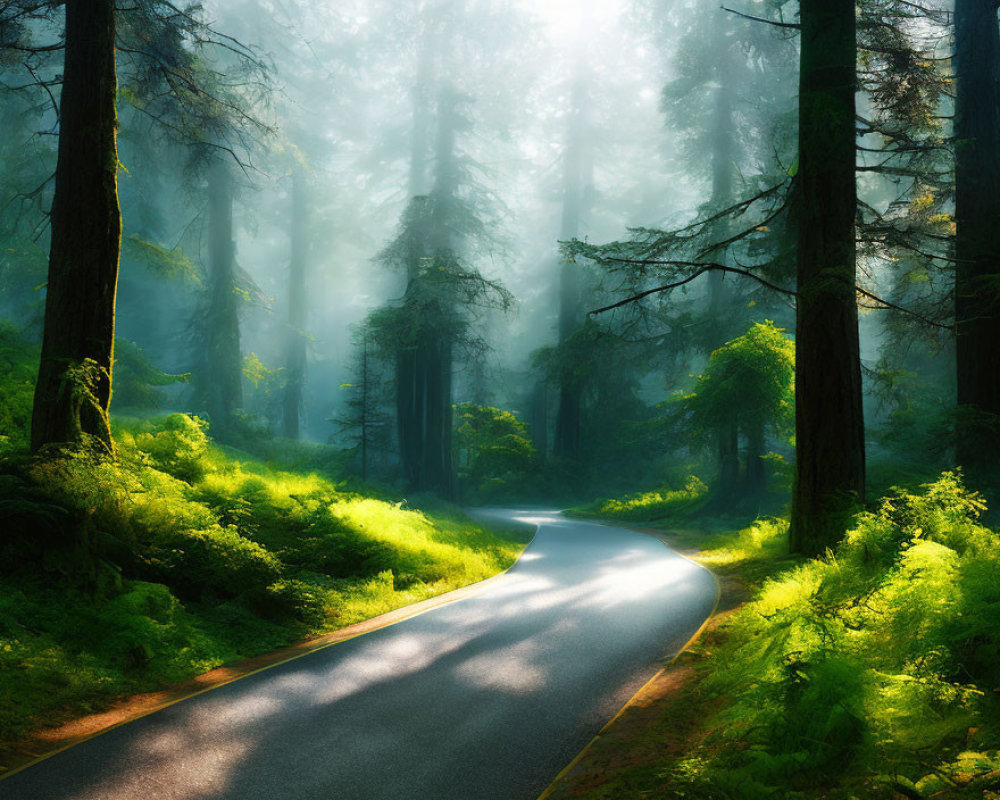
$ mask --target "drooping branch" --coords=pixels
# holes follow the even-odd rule
[[[800,30],[801,26],[797,23],[791,23],[782,21],[772,20],[738,11],[721,5],[721,9],[740,18],[769,25],[780,28],[789,29]]]
[[[647,297],[681,287],[692,282],[702,275],[713,271],[740,275],[752,279],[770,290],[791,298],[797,298],[797,292],[774,284],[748,269],[733,267],[716,263],[691,262],[687,261],[657,261],[649,260],[641,261],[606,257],[603,261],[684,268],[695,268],[694,272],[677,281],[640,292],[622,300],[604,307],[590,311],[590,315],[596,315],[637,302]],[[889,301],[855,284],[856,293],[874,302],[877,306],[863,306],[871,310],[891,310],[911,316],[927,325],[946,330],[953,330],[954,326],[934,320],[922,314]]]
[[[597,315],[636,302],[652,295],[668,291],[690,283],[702,275],[713,271],[743,275],[752,279],[772,290],[790,297],[796,297],[796,292],[779,286],[746,269],[732,267],[716,263],[677,261],[636,260],[612,258],[606,258],[602,261],[648,265],[697,268],[695,272],[676,282],[643,291],[610,305],[590,311],[590,315]]]

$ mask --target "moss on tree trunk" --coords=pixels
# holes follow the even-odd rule
[[[96,440],[113,449],[108,419],[112,377],[115,304],[121,237],[121,220],[117,189],[115,26],[114,0],[67,0],[65,62],[60,108],[60,129],[54,198],[51,215],[51,240],[42,350],[32,418],[31,445],[34,451],[47,444]]]

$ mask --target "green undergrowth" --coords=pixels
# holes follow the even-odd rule
[[[990,798],[1000,792],[1000,657],[1000,535],[979,523],[985,504],[951,472],[915,491],[896,491],[873,512],[860,515],[843,543],[823,558],[795,563],[762,583],[753,600],[730,618],[702,649],[696,702],[715,709],[681,758],[667,758],[654,781],[659,796],[751,800],[759,798]],[[724,565],[758,553],[779,555],[784,543],[775,524],[744,532],[728,546],[705,551],[703,561]]]
[[[496,574],[514,562],[527,540],[526,532],[489,530],[443,503],[425,511],[351,490],[322,474],[283,470],[214,444],[199,418],[176,413],[159,419],[118,423],[116,461],[84,451],[52,453],[33,459],[16,450],[0,462],[0,693],[0,741],[11,742],[43,724],[99,708],[114,696],[180,681],[227,662],[265,652],[308,635],[329,631]]]
[[[606,519],[641,522],[653,521],[691,514],[703,506],[708,495],[708,488],[704,482],[696,476],[692,475],[687,478],[683,489],[672,489],[667,487],[631,494],[618,498],[601,498],[588,505],[578,507],[567,512],[570,516],[597,517]]]

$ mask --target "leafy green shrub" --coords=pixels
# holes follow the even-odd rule
[[[290,618],[316,626],[321,625],[328,617],[327,595],[321,586],[301,580],[289,579],[275,582],[267,587],[264,596],[257,601],[256,605],[266,617],[278,619],[286,619]]]
[[[133,431],[124,430],[117,432],[120,439],[124,437],[125,443],[148,455],[153,465],[181,480],[192,482],[204,476],[206,468],[202,460],[209,449],[210,441],[207,434],[208,426],[206,422],[197,417],[181,414],[172,414],[163,418],[142,423]]]
[[[692,475],[687,478],[683,489],[673,489],[665,488],[628,495],[621,498],[599,499],[589,506],[574,509],[574,513],[608,518],[641,521],[654,520],[691,511],[706,497],[708,489],[704,482],[696,476]]]
[[[536,453],[528,435],[527,425],[509,411],[470,403],[462,403],[455,406],[455,444],[457,455],[459,481],[470,494],[483,499],[494,499],[523,489],[536,464]]]
[[[1000,651],[1000,535],[978,523],[984,505],[978,495],[965,489],[958,474],[946,473],[917,492],[900,491],[884,500],[876,512],[859,515],[856,526],[830,556],[802,563],[764,584],[754,601],[727,623],[731,635],[709,665],[708,686],[713,693],[733,699],[717,718],[702,752],[680,766],[672,777],[692,797],[786,797],[824,787],[843,786],[844,796],[890,796],[899,785],[932,787],[974,760],[984,772],[996,768],[1000,731],[991,695],[1000,687],[996,654]],[[884,764],[893,766],[893,775],[884,776]]]

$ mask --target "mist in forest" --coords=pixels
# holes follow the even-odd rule
[[[799,46],[795,4],[755,0],[736,10],[696,1],[609,0],[586,3],[467,0],[307,2],[208,2],[170,15],[154,1],[118,19],[118,186],[123,224],[116,311],[113,416],[126,419],[185,412],[207,420],[214,438],[237,446],[272,438],[329,446],[342,472],[400,488],[487,500],[491,491],[560,496],[682,485],[692,475],[728,498],[787,493],[793,451],[792,367],[784,362],[795,333],[794,287],[796,218],[789,210],[796,171]],[[878,298],[859,318],[869,451],[944,464],[949,452],[934,430],[955,400],[947,376],[954,367],[950,337],[922,324],[947,295],[947,275],[908,262],[882,234],[858,255],[859,281]],[[3,120],[3,315],[37,341],[41,334],[58,129],[56,95],[62,64],[41,43],[60,34],[55,14],[13,3],[0,19],[8,77]],[[925,164],[928,173],[859,171],[858,198],[881,222],[921,202],[924,217],[949,214],[949,195],[932,187],[938,167]],[[858,141],[874,153],[894,125],[891,91],[873,78],[858,107],[875,121]],[[935,52],[934,29],[909,22],[907,51]],[[889,295],[922,310],[914,318],[885,313]],[[927,80],[923,103],[949,101]],[[746,382],[760,379],[760,399]]]
[[[677,654],[648,686],[627,738],[555,778],[584,781],[593,796],[991,797],[999,788],[1000,531],[1000,26],[996,2],[980,0],[494,0],[0,0],[0,698],[0,781],[46,779],[61,757],[18,771],[69,740],[37,732],[100,711],[126,694],[211,685],[213,670],[315,637],[399,620],[383,615],[461,588],[500,600],[495,606],[454,603],[415,637],[374,668],[380,691],[350,686],[350,704],[377,698],[371,728],[355,737],[380,763],[360,770],[438,798],[456,759],[451,733],[491,762],[464,777],[521,781],[539,755],[513,725],[495,747],[476,732],[504,733],[495,699],[564,757],[596,733],[580,727],[563,740],[536,711],[569,687],[596,728],[606,702],[575,688],[613,663],[641,681],[640,651],[627,643],[647,615],[655,652]],[[294,766],[319,748],[349,760],[326,661],[323,695],[233,716],[249,747],[145,753],[175,759],[186,792],[197,772],[223,793],[266,771],[288,792],[342,777],[336,761]],[[475,696],[426,694],[420,742],[382,737],[391,682],[411,711],[412,686],[471,686]],[[305,751],[280,738],[304,711],[323,732]],[[677,652],[686,607],[702,644]],[[409,745],[442,745],[414,770]],[[146,763],[128,756],[113,764],[115,780]],[[101,766],[67,770],[66,792]],[[274,759],[240,774],[251,754]]]

